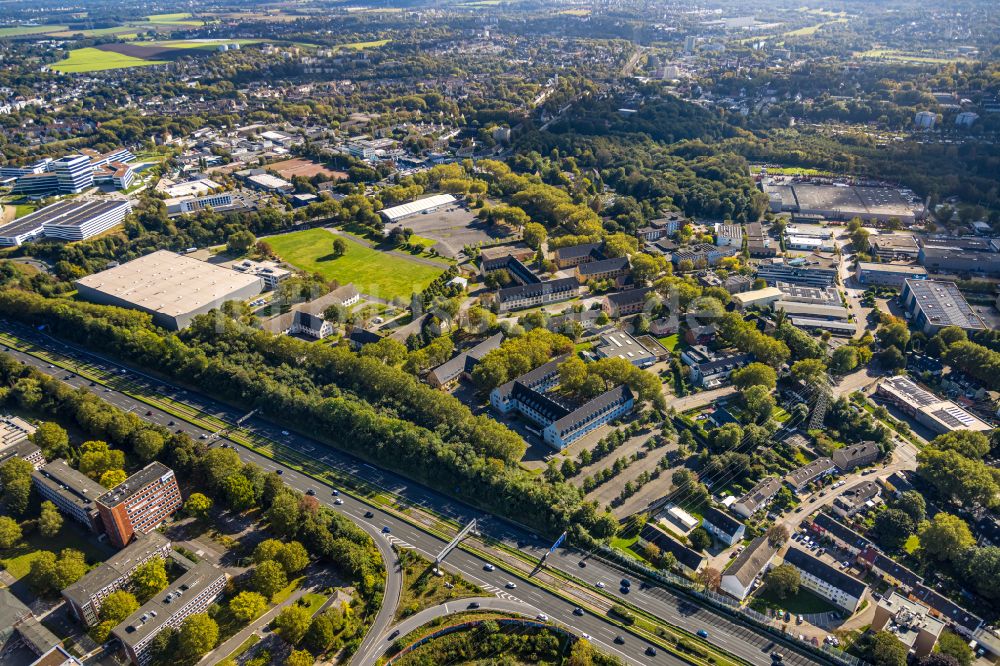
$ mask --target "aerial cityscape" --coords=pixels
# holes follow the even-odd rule
[[[991,666],[1000,663],[1000,8],[989,0],[703,0],[31,0],[0,1],[0,666]]]

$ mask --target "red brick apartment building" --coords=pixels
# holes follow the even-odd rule
[[[97,505],[110,542],[120,549],[130,542],[137,533],[144,534],[153,530],[182,506],[181,494],[173,471],[161,463],[153,462],[131,476],[118,486],[98,497]]]

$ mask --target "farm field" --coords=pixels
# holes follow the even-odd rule
[[[185,40],[150,41],[137,41],[129,42],[130,45],[134,45],[153,48],[188,49],[214,50],[219,46],[237,44],[242,45],[259,43],[259,40],[247,39],[189,39]]]
[[[414,292],[423,291],[444,269],[370,248],[345,235],[336,236],[325,229],[310,229],[269,237],[264,239],[283,260],[304,271],[321,274],[326,280],[336,280],[341,284],[354,283],[360,292],[386,299],[407,298]],[[349,246],[345,255],[335,258],[331,252],[334,238],[343,238]]]
[[[383,46],[391,40],[386,39],[373,41],[349,43],[337,45],[337,46],[333,48],[339,49],[362,50],[370,48],[375,48]]]
[[[137,57],[99,49],[88,47],[70,51],[67,58],[51,66],[52,70],[67,73],[81,73],[114,69],[164,64],[168,61],[160,60],[147,60]]]
[[[34,25],[32,26],[22,26],[6,27],[0,28],[0,38],[3,38],[42,34],[55,31],[65,31],[69,27],[65,25]]]
[[[166,25],[193,26],[200,27],[206,23],[202,20],[193,18],[191,13],[181,12],[179,13],[156,14],[143,17],[150,23]]]
[[[887,49],[872,49],[867,51],[857,52],[854,55],[860,58],[865,58],[882,59],[895,62],[903,62],[927,64],[945,64],[955,62],[968,62],[968,59],[962,58],[937,57],[928,55],[912,54],[900,51]]]

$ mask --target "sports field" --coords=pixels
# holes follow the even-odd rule
[[[302,270],[322,275],[325,279],[336,280],[341,284],[353,283],[360,292],[386,299],[398,297],[406,299],[413,293],[424,290],[444,269],[370,248],[345,235],[336,235],[324,229],[311,229],[263,238],[283,260]],[[337,238],[343,238],[349,247],[342,257],[333,257],[333,241]]]
[[[70,51],[67,58],[51,66],[52,70],[67,73],[81,73],[114,69],[165,64],[166,60],[149,60],[95,48],[88,47]]]

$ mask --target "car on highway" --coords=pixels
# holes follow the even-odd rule
[[[286,437],[290,435],[289,431],[283,430],[282,429],[281,434],[282,436],[286,436]]]
[[[583,616],[584,612],[582,608],[578,607],[577,607],[573,609],[573,614],[577,616]]]
[[[708,632],[704,629],[699,629],[696,633],[699,637],[704,638],[708,638]]]
[[[48,364],[47,367],[48,368],[52,369],[53,367],[54,369],[54,365],[50,364]]]
[[[775,651],[770,654],[772,661],[779,664],[783,662],[783,655],[780,653]]]
[[[344,501],[340,498],[338,498],[334,500],[334,504],[337,505],[343,505],[344,503]]]
[[[474,601],[469,603],[468,608],[471,609],[476,609],[480,608],[480,603]]]
[[[383,534],[387,534],[391,533],[391,530],[389,526],[383,526],[381,531],[382,531]]]
[[[581,633],[581,638],[585,640],[591,640],[591,636],[589,634],[585,633]]]
[[[517,585],[512,581],[508,581],[506,584],[506,588],[509,589],[516,589]]]
[[[208,438],[207,434],[203,433],[201,433],[198,438],[203,440]]]
[[[625,643],[624,638],[623,636],[619,634],[614,639],[614,643],[615,643],[620,645]]]
[[[542,613],[536,616],[536,619],[542,622],[547,622],[549,618],[546,614]]]
[[[605,583],[602,581],[600,581],[596,583],[596,587],[600,589],[604,589],[605,587]]]
[[[175,421],[171,420],[170,420],[167,425],[169,426],[173,426],[175,425]]]
[[[316,493],[315,489],[311,488],[309,488],[306,492],[307,495],[310,496],[314,496],[317,494]]]
[[[581,560],[578,564],[578,565],[580,568],[584,568],[588,565],[587,564],[585,561]]]
[[[492,564],[487,563],[484,567],[483,567],[485,571],[489,571],[491,572],[495,570],[495,566]]]
[[[399,630],[395,630],[389,635],[387,640],[391,640],[399,636],[400,631]]]
[[[276,469],[275,472],[277,475],[281,475],[283,474],[283,470],[279,468],[280,469]]]
[[[147,410],[146,415],[147,416],[152,416],[153,414],[154,413],[150,410]]]
[[[366,511],[364,515],[365,518],[370,518],[374,517],[374,516],[373,512],[369,511]]]
[[[626,588],[630,588],[631,584],[630,580],[626,579],[622,579],[620,583],[621,587]]]
[[[333,489],[332,491],[332,495],[335,496],[339,496],[339,492],[337,489]]]
[[[650,646],[646,648],[645,654],[648,656],[654,657],[658,654],[655,648],[651,646]]]

